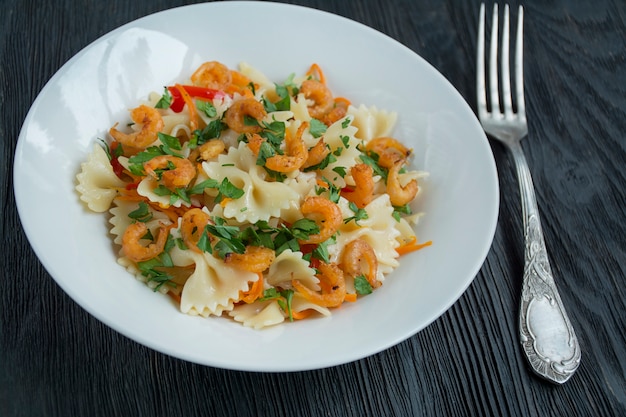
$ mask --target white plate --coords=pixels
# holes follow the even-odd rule
[[[14,175],[16,201],[25,232],[39,259],[63,290],[91,314],[120,333],[158,351],[193,362],[222,368],[255,371],[295,371],[333,366],[366,357],[407,339],[443,314],[463,293],[479,270],[489,250],[495,229],[498,209],[498,186],[495,164],[486,137],[469,106],[443,76],[412,51],[381,33],[341,17],[308,8],[263,2],[218,2],[178,8],[151,15],[123,26],[93,42],[64,65],[44,87],[27,116],[16,149]],[[152,292],[117,265],[105,215],[87,212],[74,189],[76,174],[96,140],[151,91],[162,91],[162,86],[189,77],[190,71],[206,60],[218,60],[232,67],[245,60],[279,83],[292,73],[302,73],[315,61],[323,67],[331,89],[353,101],[399,112],[395,136],[415,149],[414,168],[430,171],[430,178],[421,182],[423,192],[420,209],[427,213],[418,227],[419,240],[433,240],[433,246],[401,258],[401,265],[379,290],[355,303],[346,304],[329,318],[299,321],[260,331],[250,330],[228,319],[190,317],[179,312],[167,296]]]

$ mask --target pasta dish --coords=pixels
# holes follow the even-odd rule
[[[347,98],[333,95],[322,69],[315,63],[301,75],[290,74],[281,84],[270,81],[262,72],[245,62],[233,69],[213,60],[198,67],[186,82],[165,87],[162,92],[154,92],[129,113],[129,120],[110,127],[107,137],[96,142],[77,176],[76,190],[90,211],[109,214],[110,234],[119,250],[118,263],[153,290],[169,295],[181,312],[192,315],[228,317],[248,327],[259,329],[289,321],[330,315],[333,309],[373,293],[399,264],[400,257],[431,244],[419,242],[414,229],[421,215],[411,208],[421,190],[417,182],[427,173],[410,168],[411,150],[392,135],[398,114],[362,104],[357,106]]]

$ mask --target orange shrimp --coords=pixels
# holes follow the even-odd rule
[[[196,252],[202,252],[197,245],[200,238],[205,229],[206,225],[210,223],[210,216],[199,208],[192,208],[184,213],[182,217],[180,232],[184,243],[190,249]]]
[[[302,134],[309,126],[308,122],[303,122],[300,126],[295,137],[288,132],[285,139],[285,155],[275,155],[266,159],[265,166],[269,169],[278,172],[285,173],[292,172],[301,168],[308,158],[308,151],[305,144],[302,139]]]
[[[141,105],[131,111],[131,119],[136,123],[141,125],[141,130],[128,134],[120,132],[116,129],[117,123],[109,130],[109,134],[117,141],[126,146],[137,148],[144,148],[157,140],[157,135],[164,127],[164,122],[158,110],[154,108],[145,105]]]
[[[264,140],[259,134],[255,133],[253,134],[246,134],[246,137],[248,141],[248,146],[250,150],[255,154],[253,155],[258,155],[260,151],[261,146],[264,141]]]
[[[245,253],[241,254],[232,252],[225,255],[224,262],[239,268],[250,272],[261,273],[270,267],[275,258],[275,252],[271,248],[256,246],[247,246]]]
[[[322,119],[323,123],[329,126],[339,120],[343,118],[347,115],[348,107],[351,103],[347,99],[339,98],[335,98],[334,103],[334,107]]]
[[[211,139],[193,150],[190,154],[188,159],[192,161],[207,161],[215,158],[225,151],[226,145],[222,140],[218,139]]]
[[[331,152],[327,145],[321,137],[315,146],[308,150],[308,156],[306,160],[302,166],[302,168],[306,168],[320,164],[328,155]]]
[[[346,295],[346,289],[344,275],[342,270],[337,265],[320,262],[317,268],[320,273],[317,275],[320,281],[321,292],[317,292],[310,289],[303,284],[298,280],[292,280],[292,285],[296,291],[309,301],[323,307],[339,307],[343,302]]]
[[[182,158],[170,155],[159,155],[144,163],[143,167],[147,174],[156,179],[160,179],[165,186],[171,189],[185,187],[189,185],[196,175],[196,169],[193,163],[187,159]],[[160,175],[155,170],[163,170]]]
[[[398,160],[389,170],[387,180],[387,192],[390,198],[391,204],[395,206],[402,206],[411,202],[415,197],[418,191],[418,187],[417,180],[413,179],[404,186],[401,185],[399,179],[399,172],[405,161],[403,160]]]
[[[363,208],[372,201],[373,197],[374,189],[373,171],[372,167],[364,163],[360,163],[353,166],[350,171],[355,183],[355,187],[352,191],[342,194],[346,199],[356,204],[358,208]]]
[[[383,284],[377,280],[378,261],[374,250],[368,242],[362,239],[355,239],[346,245],[341,258],[341,267],[345,274],[353,278],[359,276],[364,275],[374,289]],[[363,272],[363,261],[367,267],[366,273]]]
[[[321,119],[333,108],[334,103],[332,94],[329,88],[318,80],[304,80],[301,85],[300,91],[307,100],[312,100],[314,103],[308,107],[309,114],[312,118]]]
[[[238,93],[243,96],[254,97],[252,90],[250,88],[251,83],[256,90],[259,85],[254,84],[250,79],[238,71],[230,70],[231,76],[231,84],[227,87],[225,91],[230,94]]]
[[[253,98],[244,98],[234,101],[225,113],[224,121],[229,127],[231,129],[238,133],[257,133],[263,128],[259,123],[251,124],[245,121],[248,118],[252,118],[259,122],[267,115],[266,111],[262,103]]]
[[[380,137],[369,140],[365,147],[366,150],[378,154],[379,158],[378,163],[381,167],[389,169],[400,160],[405,160],[410,154],[412,152],[396,139],[389,137]]]
[[[144,246],[140,242],[147,233],[148,229],[145,223],[141,222],[137,222],[129,225],[122,236],[122,249],[125,256],[134,262],[142,262],[157,257],[164,249],[169,233],[169,227],[161,222],[158,235],[154,242]]]
[[[225,90],[232,82],[232,74],[228,67],[217,61],[210,61],[202,64],[191,76],[191,80],[194,85],[217,90]]]
[[[300,242],[302,244],[318,244],[324,242],[337,232],[343,221],[341,210],[339,206],[326,198],[319,196],[309,196],[301,206],[301,211],[303,215],[315,215],[315,220],[321,231],[317,234],[310,235],[307,239]]]

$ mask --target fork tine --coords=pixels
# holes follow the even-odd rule
[[[509,38],[509,7],[507,3],[504,8],[504,13],[502,35],[501,69],[502,85],[502,89],[503,107],[506,118],[510,117],[513,112],[512,106],[510,69]]]
[[[486,116],[487,111],[486,106],[485,70],[485,6],[483,2],[480,7],[479,16],[479,23],[477,45],[477,53],[476,60],[477,64],[476,71],[476,83],[477,107],[479,118],[482,119]]]
[[[515,64],[515,70],[516,98],[519,116],[526,119],[525,108],[524,90],[523,71],[523,7],[520,5],[518,9],[518,17],[516,39]]]
[[[500,111],[498,81],[498,70],[497,66],[498,60],[498,4],[496,3],[493,8],[492,26],[490,47],[489,76],[489,84],[491,103],[491,111],[494,116],[500,113]]]

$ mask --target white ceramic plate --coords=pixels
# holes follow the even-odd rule
[[[122,334],[156,350],[189,361],[222,368],[255,371],[294,371],[327,367],[353,361],[384,350],[412,336],[444,313],[462,294],[478,272],[490,248],[496,224],[498,208],[498,185],[494,160],[486,138],[471,109],[444,77],[409,49],[377,31],[341,17],[308,8],[262,2],[219,2],[178,8],[151,15],[118,28],[89,45],[69,61],[52,77],[35,101],[23,125],[15,155],[14,182],[17,205],[26,234],[39,259],[63,290],[95,317]],[[401,265],[374,294],[336,310],[330,318],[305,320],[259,331],[246,328],[228,319],[190,317],[179,312],[167,296],[152,292],[117,265],[105,215],[88,212],[79,201],[74,179],[94,142],[152,91],[160,91],[164,85],[189,77],[190,71],[206,60],[218,60],[233,68],[243,60],[262,70],[272,81],[281,82],[291,73],[302,73],[314,62],[321,64],[333,92],[361,103],[399,112],[396,136],[415,150],[414,168],[430,171],[430,178],[421,182],[423,192],[419,209],[427,213],[417,230],[420,240],[433,240],[432,247],[403,257]]]

